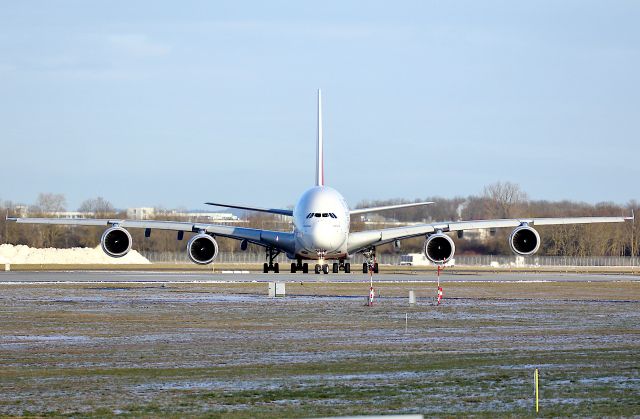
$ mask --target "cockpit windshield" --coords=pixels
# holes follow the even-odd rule
[[[339,218],[333,213],[310,213],[305,217],[308,219],[315,217],[322,218],[326,217],[330,217],[334,219],[335,219]]]

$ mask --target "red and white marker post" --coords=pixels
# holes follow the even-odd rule
[[[370,289],[369,293],[368,306],[373,306],[373,305],[375,294],[373,286],[373,276],[374,268],[375,264],[373,265],[369,265],[370,283]]]
[[[437,305],[441,305],[440,304],[443,298],[443,289],[440,284],[440,272],[445,268],[438,264],[437,269]]]

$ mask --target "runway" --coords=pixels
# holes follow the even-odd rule
[[[365,274],[297,274],[283,273],[277,274],[235,273],[166,272],[80,271],[63,271],[43,272],[12,271],[0,273],[0,284],[57,284],[106,283],[133,284],[138,283],[158,284],[185,283],[223,283],[268,282],[341,283],[369,282],[369,276]],[[530,273],[456,273],[444,272],[441,276],[441,281],[452,283],[477,282],[610,282],[628,281],[635,282],[640,281],[640,276],[616,274]],[[436,274],[374,274],[374,282],[390,283],[436,282]]]

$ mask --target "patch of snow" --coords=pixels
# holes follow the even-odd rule
[[[113,258],[104,253],[100,246],[93,248],[72,248],[68,249],[46,248],[30,248],[29,246],[21,245],[2,244],[0,247],[0,264],[10,263],[11,264],[150,264],[151,262],[136,251],[132,249],[126,256],[119,258]]]

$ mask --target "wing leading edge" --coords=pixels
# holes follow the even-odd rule
[[[101,219],[77,219],[55,218],[6,218],[9,221],[26,224],[38,224],[80,226],[101,226],[108,227],[116,225],[125,228],[135,228],[190,232],[206,232],[217,236],[247,241],[261,246],[275,247],[280,250],[291,253],[295,250],[293,233],[238,227],[204,223],[169,221],[143,220]]]
[[[377,246],[395,241],[428,234],[438,231],[446,232],[496,228],[514,228],[524,224],[532,226],[573,224],[608,223],[619,223],[634,219],[633,215],[629,217],[583,217],[561,218],[531,218],[464,221],[453,221],[398,227],[385,229],[356,232],[349,234],[348,253],[354,253],[371,246]]]

